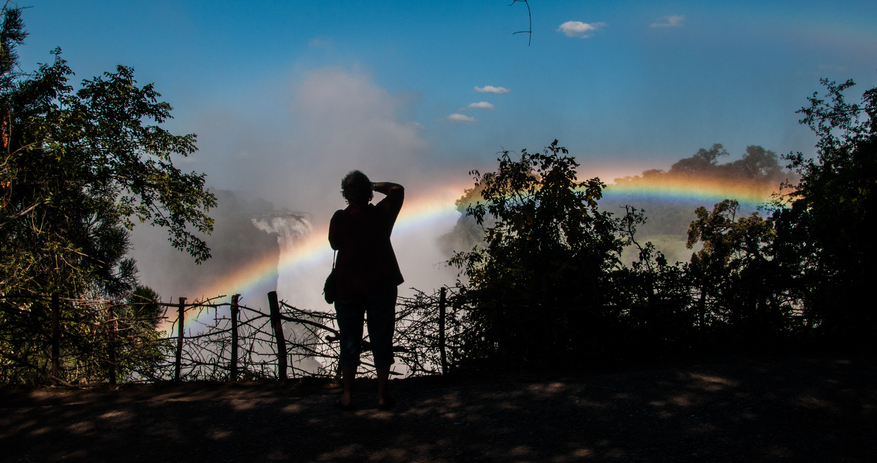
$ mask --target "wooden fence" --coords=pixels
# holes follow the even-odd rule
[[[221,380],[256,379],[287,379],[291,376],[337,376],[338,334],[334,312],[318,312],[301,310],[279,300],[275,291],[267,294],[269,313],[241,305],[237,295],[233,296],[227,317],[217,315],[222,304],[194,304],[187,309],[203,311],[215,310],[213,323],[196,322],[196,335],[185,335],[185,326],[180,325],[179,320],[185,320],[185,300],[177,307],[176,336],[173,340],[177,348],[173,363],[174,381],[197,379]],[[456,352],[456,343],[461,331],[460,310],[448,310],[448,288],[442,288],[437,294],[430,296],[420,293],[411,298],[400,298],[397,305],[394,354],[406,375],[445,374],[449,366],[449,350]],[[363,373],[374,373],[368,340],[364,339]]]
[[[233,295],[229,303],[217,303],[223,296],[189,303],[187,298],[181,296],[176,303],[158,303],[163,308],[165,324],[171,326],[167,336],[153,335],[143,339],[134,339],[135,331],[127,325],[132,321],[116,314],[126,303],[117,301],[73,301],[53,295],[49,300],[50,331],[48,337],[49,377],[57,383],[106,381],[114,385],[118,380],[140,382],[210,380],[228,381],[247,380],[285,380],[291,377],[337,377],[338,335],[334,313],[302,310],[279,300],[276,291],[267,294],[268,312],[241,304],[240,295]],[[444,374],[455,355],[462,327],[460,310],[448,310],[448,288],[443,288],[432,296],[419,292],[410,298],[400,298],[397,302],[397,321],[394,350],[401,374],[410,376]],[[95,303],[90,317],[62,317],[62,304],[78,304],[80,312],[87,302]],[[363,374],[373,374],[373,367],[368,341],[364,339]],[[93,321],[95,312],[101,314],[97,322]],[[87,333],[74,336],[72,332]],[[38,370],[40,365],[29,365]]]

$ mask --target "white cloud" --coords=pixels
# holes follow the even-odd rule
[[[509,92],[511,90],[501,87],[488,86],[490,85],[482,87],[475,87],[475,92],[487,93],[504,94]]]
[[[559,26],[558,31],[563,32],[566,36],[571,37],[589,38],[599,29],[605,26],[607,24],[600,22],[590,24],[577,21],[567,21]]]
[[[462,114],[452,114],[448,115],[446,119],[450,122],[455,123],[471,124],[477,122],[475,118],[473,117],[466,116]]]
[[[492,110],[495,109],[493,105],[487,102],[483,102],[471,103],[466,107],[469,109],[488,109]]]
[[[649,26],[655,28],[658,27],[681,27],[684,19],[684,15],[675,15],[673,16],[665,16],[666,22],[660,23],[654,23]]]

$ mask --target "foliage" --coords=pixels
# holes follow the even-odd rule
[[[780,349],[816,338],[834,343],[869,340],[875,327],[875,317],[863,290],[870,279],[869,265],[877,259],[873,242],[865,237],[873,227],[874,188],[877,177],[874,128],[877,111],[877,88],[865,93],[862,104],[846,104],[841,93],[853,84],[823,83],[829,88],[830,104],[813,96],[801,122],[809,125],[820,137],[817,160],[798,155],[787,155],[795,182],[782,183],[786,195],[777,196],[769,216],[756,212],[744,214],[737,200],[725,199],[709,209],[698,207],[688,228],[687,248],[696,249],[689,263],[669,264],[650,242],[642,246],[636,239],[637,228],[646,223],[645,211],[627,205],[620,219],[597,209],[605,186],[598,178],[579,183],[576,177],[577,162],[555,141],[542,153],[521,152],[519,160],[502,151],[497,171],[484,174],[474,171],[475,184],[457,204],[465,207],[465,225],[472,235],[473,224],[483,227],[483,241],[469,240],[474,246],[451,259],[468,280],[461,282],[457,301],[467,308],[460,358],[463,364],[475,360],[545,366],[585,361],[644,358],[651,352],[668,354],[691,352],[758,352]],[[753,145],[740,160],[723,165],[716,160],[728,153],[717,144],[673,165],[670,172],[648,171],[632,182],[715,176],[730,181],[766,185],[790,175],[779,167],[775,153]],[[618,258],[623,247],[634,246],[639,258],[626,267]]]
[[[708,150],[701,148],[696,154],[689,158],[682,159],[671,166],[670,174],[683,175],[702,175],[710,172],[714,170],[718,167],[718,158],[729,154],[721,144],[715,144]]]
[[[59,374],[55,381],[70,384],[138,380],[155,378],[158,365],[170,351],[170,346],[156,328],[164,312],[158,303],[158,296],[148,288],[139,287],[126,298],[109,300],[58,299],[60,340],[59,347]],[[53,303],[50,299],[29,297],[25,298],[7,298],[0,302],[3,323],[0,327],[0,383],[38,384],[44,382],[51,371],[52,317]]]
[[[619,251],[621,244],[614,235],[614,225],[609,215],[596,209],[604,184],[596,178],[583,182],[577,182],[575,169],[578,165],[564,147],[559,147],[556,140],[544,153],[530,153],[523,149],[519,161],[512,160],[508,151],[504,151],[499,159],[499,170],[495,173],[482,174],[474,170],[476,186],[485,202],[478,201],[467,207],[467,215],[474,217],[479,226],[490,218],[495,222],[485,229],[486,248],[476,248],[471,251],[457,254],[451,262],[463,268],[473,286],[487,290],[491,285],[528,286],[531,280],[539,290],[534,293],[523,291],[521,302],[539,304],[568,296],[552,290],[561,283],[557,280],[572,274],[566,266],[590,262],[598,270],[613,265],[611,251]],[[575,262],[556,264],[555,256],[569,253]]]
[[[57,48],[52,52],[54,60],[29,75],[19,71],[15,50],[26,38],[19,8],[4,8],[0,44],[0,184],[0,297],[30,297],[32,301],[53,293],[69,298],[120,298],[137,287],[135,262],[123,257],[129,248],[128,235],[136,220],[167,228],[172,245],[191,254],[199,263],[210,256],[209,250],[198,234],[212,231],[212,221],[205,213],[215,205],[215,197],[204,188],[204,174],[184,173],[173,164],[173,156],[187,156],[196,150],[194,134],[176,136],[158,126],[170,117],[171,105],[160,101],[153,85],[138,86],[131,68],[119,66],[115,72],[84,81],[76,91],[68,82],[73,73]],[[38,339],[46,320],[33,316],[31,322],[12,338],[0,338],[0,353],[7,358]],[[34,311],[41,303],[21,303],[22,299],[7,299],[8,310],[0,313],[0,326],[18,311]],[[82,314],[70,313],[67,318],[78,320]],[[68,333],[73,340],[79,334]]]
[[[462,292],[473,304],[468,320],[473,326],[467,347],[473,357],[498,355],[530,362],[542,362],[551,357],[560,361],[585,348],[580,337],[575,334],[584,324],[594,328],[603,318],[615,316],[601,310],[611,297],[606,278],[617,267],[623,241],[617,234],[619,223],[611,214],[600,211],[597,204],[605,185],[597,178],[579,182],[575,168],[579,165],[556,140],[540,154],[522,150],[519,160],[513,159],[508,151],[501,152],[498,171],[484,174],[474,171],[475,187],[483,199],[467,206],[466,214],[482,225],[489,224],[485,230],[485,246],[458,253],[451,260],[468,279],[469,287]]]
[[[733,179],[737,180],[743,179],[760,183],[770,183],[772,187],[784,179],[778,156],[774,152],[755,145],[749,145],[739,160],[724,164],[718,164],[718,157],[730,155],[721,144],[715,144],[708,150],[701,148],[696,154],[689,158],[685,158],[672,165],[670,171],[665,174],[672,176],[690,176],[722,178],[726,180]],[[653,171],[652,176],[662,173]]]
[[[783,279],[771,254],[776,234],[772,222],[756,213],[739,218],[739,202],[730,199],[715,205],[711,213],[702,207],[696,210],[689,228],[688,247],[703,244],[688,263],[670,264],[650,241],[642,245],[636,240],[637,229],[646,223],[645,211],[628,205],[619,219],[597,209],[604,185],[597,179],[579,183],[576,178],[577,163],[556,141],[542,153],[522,152],[519,161],[503,151],[498,171],[481,175],[475,171],[476,186],[465,194],[466,217],[485,227],[483,245],[456,254],[452,260],[468,279],[458,297],[469,305],[467,342],[463,343],[463,358],[536,363],[591,362],[636,361],[663,354],[682,354],[699,349],[763,344],[787,333],[793,304],[773,292]],[[774,154],[752,146],[740,162],[731,163],[740,175],[776,176]],[[716,158],[722,154],[721,144],[700,151],[686,169],[689,174],[717,169]],[[634,247],[638,257],[627,267],[618,259],[624,247]]]
[[[138,285],[121,306],[113,312],[117,320],[115,330],[119,335],[116,340],[116,363],[119,377],[126,379],[151,379],[159,377],[158,366],[169,354],[171,350],[170,342],[163,338],[163,332],[159,330],[159,326],[164,317],[165,309],[159,304],[160,296],[152,289]],[[120,322],[127,324],[123,330],[118,326]]]
[[[626,205],[624,215],[620,219],[619,235],[623,238],[625,247],[633,246],[637,254],[637,259],[613,272],[608,288],[608,294],[617,295],[608,302],[623,308],[619,317],[611,322],[628,324],[629,338],[620,343],[614,340],[602,340],[624,355],[614,356],[628,362],[675,353],[680,353],[690,348],[692,331],[694,324],[688,302],[690,298],[690,277],[685,266],[679,263],[670,264],[662,252],[658,251],[651,241],[641,245],[636,238],[638,228],[646,224],[645,211]]]
[[[668,201],[664,198],[651,195],[653,189],[671,188],[694,182],[706,182],[711,188],[730,193],[745,191],[768,198],[783,181],[796,180],[797,176],[781,167],[777,154],[760,146],[749,145],[739,159],[720,164],[719,159],[730,155],[721,144],[715,144],[709,149],[700,148],[693,156],[681,159],[672,165],[669,171],[654,169],[644,171],[641,175],[616,178],[605,192],[608,200],[616,205],[633,204],[646,210],[649,219],[640,232],[645,236],[672,234],[684,235],[695,216],[692,212],[702,204],[694,200]]]
[[[690,249],[696,242],[702,242],[702,248],[693,254],[688,269],[696,296],[695,306],[699,328],[710,327],[713,331],[725,324],[737,341],[743,341],[750,347],[763,348],[777,334],[786,330],[792,306],[778,294],[782,281],[782,274],[773,255],[773,244],[777,235],[772,220],[761,217],[757,212],[739,218],[739,203],[734,200],[724,200],[714,206],[711,212],[702,206],[695,211],[697,219],[690,224],[687,245]]]
[[[874,230],[875,192],[877,179],[877,86],[864,92],[861,103],[847,103],[843,92],[855,85],[851,79],[841,84],[822,79],[821,83],[826,87],[827,99],[821,99],[816,92],[809,98],[810,106],[797,111],[804,116],[799,123],[808,125],[819,138],[816,159],[805,157],[801,152],[785,156],[791,168],[801,175],[800,183],[785,185],[787,194],[778,198],[774,215],[777,226],[777,258],[794,274],[789,290],[800,295],[806,319],[816,320],[817,329],[839,341],[854,340],[858,342],[872,338],[877,321],[867,289],[871,283],[872,268],[877,257],[877,246],[871,236]]]
[[[445,255],[454,255],[459,249],[471,250],[477,246],[482,248],[486,246],[484,238],[484,229],[495,225],[495,220],[490,216],[483,217],[481,223],[472,216],[467,214],[467,208],[481,200],[481,188],[474,187],[465,190],[462,196],[455,201],[455,207],[461,215],[452,230],[439,238],[438,243]]]

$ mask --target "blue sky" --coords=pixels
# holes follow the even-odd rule
[[[493,170],[498,150],[540,149],[556,138],[583,164],[582,177],[599,175],[606,180],[652,168],[667,169],[674,161],[720,142],[737,158],[752,143],[780,153],[812,152],[813,138],[794,113],[819,86],[818,78],[857,80],[854,98],[877,83],[877,1],[530,1],[532,35],[512,33],[530,28],[526,5],[509,1],[291,1],[287,2],[19,0],[30,36],[20,54],[24,70],[51,59],[49,51],[58,45],[76,74],[77,82],[124,64],[133,67],[140,84],[154,82],[163,99],[174,105],[174,119],[166,126],[176,133],[198,133],[200,150],[182,167],[207,173],[211,187],[253,191],[281,206],[298,211],[324,207],[326,195],[337,195],[337,180],[350,168],[361,168],[374,177],[425,185],[440,182],[467,182],[469,169]],[[490,87],[505,89],[507,93],[488,93]]]
[[[128,64],[141,84],[151,83],[175,109],[166,127],[175,133],[197,133],[199,152],[179,162],[181,169],[207,173],[210,188],[246,191],[270,200],[275,207],[310,213],[315,224],[326,223],[334,210],[345,206],[339,194],[341,176],[359,167],[373,178],[405,184],[408,210],[435,200],[450,205],[471,182],[470,169],[495,170],[498,150],[538,150],[557,139],[581,162],[580,178],[601,177],[604,181],[654,168],[667,170],[675,161],[721,142],[736,160],[752,144],[780,153],[799,151],[812,155],[815,139],[795,113],[819,87],[819,77],[840,81],[852,78],[859,84],[850,95],[855,99],[877,83],[877,11],[876,1],[595,1],[531,0],[532,35],[512,33],[530,28],[526,4],[509,0],[241,2],[173,0],[19,0],[30,37],[20,53],[23,70],[51,59],[50,50],[60,47],[79,81]],[[164,243],[163,231],[138,226],[132,251],[145,283],[164,295],[213,296],[197,294],[186,274],[218,274],[232,270],[209,261],[199,268]],[[454,273],[439,263],[447,259],[431,239],[452,229],[455,218],[425,223],[427,227],[393,234],[407,286],[428,290],[454,281]],[[333,257],[327,246],[323,261],[306,270],[313,278],[292,281],[301,288],[286,290],[282,296],[309,308],[323,307],[318,289]],[[216,254],[235,244],[210,243]]]

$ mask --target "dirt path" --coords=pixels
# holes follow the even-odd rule
[[[640,461],[873,461],[877,448],[877,373],[873,359],[791,359],[673,367],[571,378],[512,378],[475,380],[409,379],[392,382],[399,405],[392,411],[377,410],[371,382],[362,382],[358,411],[344,413],[331,407],[339,389],[334,384],[317,381],[287,385],[190,383],[178,386],[127,386],[119,389],[0,391],[0,462],[87,461],[175,462],[274,461],[332,462],[349,461],[401,462],[414,461],[566,461],[599,460]]]

